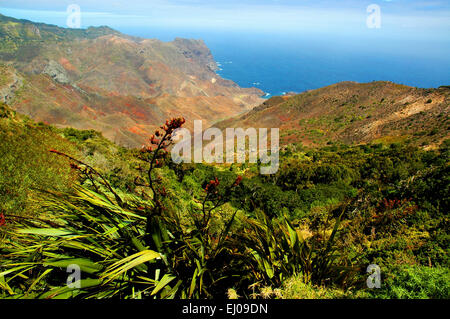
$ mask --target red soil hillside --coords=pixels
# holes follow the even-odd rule
[[[140,146],[150,133],[170,116],[184,116],[187,120],[187,127],[191,127],[193,120],[202,119],[208,124],[245,112],[264,101],[260,98],[263,92],[256,88],[244,89],[231,81],[220,78],[215,72],[216,65],[210,51],[201,40],[176,39],[170,43],[157,40],[134,38],[105,27],[82,30],[67,29],[0,16],[0,77],[6,80],[0,82],[0,92],[3,97],[7,96],[7,102],[12,108],[40,121],[61,126],[69,126],[81,129],[95,129],[101,131],[108,138],[125,146]],[[12,88],[9,79],[11,75],[18,79],[23,79]]]
[[[433,147],[450,137],[450,120],[449,116],[450,100],[450,90],[447,86],[436,89],[420,89],[396,84],[389,82],[376,82],[360,84],[353,82],[344,82],[290,97],[276,97],[272,98],[245,114],[217,123],[215,127],[255,127],[280,128],[281,144],[299,143],[306,145],[318,146],[333,142],[356,143],[362,143],[374,141],[381,142],[394,142],[400,140],[410,139],[417,144],[428,147]]]

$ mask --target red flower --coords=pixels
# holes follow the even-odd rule
[[[0,213],[0,227],[5,225],[6,223],[5,217],[3,213]]]
[[[160,163],[160,161],[156,159],[155,162],[155,167],[159,168],[163,166],[164,162],[161,161]]]
[[[142,153],[149,153],[153,151],[153,147],[152,146],[148,146],[148,147],[144,145],[143,145],[140,151]]]
[[[151,144],[157,145],[160,143],[160,139],[159,141],[155,136],[156,135],[151,135],[150,140]]]
[[[216,176],[215,180],[212,180],[206,185],[205,190],[207,192],[211,192],[215,190],[220,183],[217,177]]]
[[[187,121],[182,117],[178,118],[172,118],[171,120],[167,120],[164,126],[161,126],[161,128],[169,134],[172,134],[174,130],[179,128]]]
[[[242,179],[242,176],[238,176],[236,180],[232,186],[232,187],[236,187],[237,186],[241,183]]]

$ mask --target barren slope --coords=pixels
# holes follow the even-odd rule
[[[295,143],[300,142],[306,145],[323,145],[338,141],[348,143],[362,143],[372,141],[392,141],[410,139],[416,143],[425,146],[432,147],[449,137],[450,127],[449,117],[450,97],[450,90],[447,86],[436,89],[420,89],[396,84],[389,82],[376,82],[360,84],[353,82],[343,82],[290,97],[276,97],[272,98],[245,114],[219,123],[215,125],[221,128],[230,127],[277,127],[281,129],[282,144]]]
[[[70,126],[82,129],[94,129],[102,131],[107,138],[126,146],[137,146],[143,143],[148,135],[169,116],[186,116],[188,128],[194,119],[202,119],[208,124],[242,113],[261,103],[261,91],[254,88],[247,89],[241,88],[232,81],[222,79],[215,72],[216,65],[210,51],[201,40],[176,39],[170,43],[157,40],[134,38],[105,27],[82,30],[67,29],[0,16],[0,62],[4,65],[0,70],[0,76],[7,78],[12,74],[25,81],[16,84],[16,94],[12,94],[9,83],[0,82],[0,93],[8,91],[8,102],[11,107],[31,117],[35,120],[63,126]]]

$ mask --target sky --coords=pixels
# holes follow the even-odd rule
[[[367,7],[373,3],[381,8],[381,28],[372,31],[384,36],[430,37],[439,41],[448,41],[450,29],[450,0],[444,0],[313,0],[126,0],[60,0],[56,1],[42,0],[0,0],[0,13],[6,15],[65,26],[67,18],[67,7],[71,4],[78,4],[81,10],[81,27],[106,25],[119,29],[127,27],[153,27],[181,29],[200,29],[283,33],[339,33],[351,36],[368,31],[366,22],[368,17]]]
[[[428,87],[447,84],[450,65],[450,0],[94,0],[0,0],[0,14],[33,21],[53,24],[68,28],[68,7],[76,4],[80,9],[80,28],[106,25],[127,34],[170,41],[177,37],[204,39],[217,61],[234,61],[233,66],[227,65],[222,76],[235,80],[242,86],[248,86],[255,82],[263,82],[261,72],[265,64],[270,84],[265,88],[269,92],[290,89],[291,82],[306,83],[312,74],[321,74],[318,79],[327,79],[327,83],[317,82],[311,88],[342,80],[366,81],[376,79],[392,80],[404,84]],[[303,70],[309,75],[302,78],[295,78],[302,66],[310,70]],[[380,10],[379,19],[374,19],[373,5]],[[275,87],[277,81],[283,83]],[[266,59],[255,59],[262,56]]]

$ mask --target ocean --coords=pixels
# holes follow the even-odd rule
[[[438,32],[417,28],[395,28],[383,27],[379,29],[367,29],[362,22],[359,29],[346,32],[331,29],[320,32],[313,29],[284,32],[263,33],[256,31],[236,31],[213,29],[200,29],[166,28],[150,26],[146,27],[118,26],[120,20],[108,19],[104,23],[126,34],[147,38],[155,38],[165,41],[170,41],[177,37],[203,39],[220,66],[219,75],[234,81],[242,87],[257,87],[266,92],[267,96],[278,95],[288,92],[300,92],[318,88],[342,81],[371,82],[377,80],[390,81],[401,84],[424,88],[434,88],[444,85],[450,85],[450,38],[445,26]],[[64,26],[66,19],[65,12],[54,16],[46,12],[38,12],[9,9],[2,9],[3,14],[39,21],[44,21]],[[89,14],[85,20],[86,25],[99,25],[97,20],[89,21]]]
[[[385,37],[376,36],[368,37],[361,36],[352,38],[324,35],[272,34],[167,30],[128,29],[119,30],[132,35],[148,38],[157,38],[168,42],[177,37],[203,39],[211,51],[220,69],[217,73],[224,78],[232,80],[242,87],[258,87],[269,96],[280,95],[290,92],[298,93],[344,81],[368,82],[382,80],[423,88],[434,88],[444,85],[450,85],[450,45],[425,39]]]

